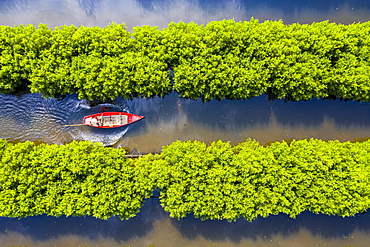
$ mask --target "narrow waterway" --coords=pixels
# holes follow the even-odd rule
[[[0,116],[2,120],[0,128],[0,138],[12,141],[31,141],[62,144],[67,143],[73,140],[90,140],[94,142],[101,142],[107,145],[114,145],[127,132],[129,127],[125,127],[113,129],[99,129],[86,126],[70,127],[61,127],[65,125],[82,124],[84,116],[104,111],[126,111],[130,112],[130,103],[122,99],[117,99],[109,103],[94,105],[90,104],[86,101],[77,99],[77,95],[70,95],[62,99],[51,99],[45,98],[40,94],[27,94],[22,96],[4,95],[0,94]]]
[[[227,100],[206,102],[182,99],[175,94],[163,98],[151,99],[137,99],[133,101],[133,109],[147,118],[140,125],[134,126],[126,136],[117,143],[118,146],[124,146],[137,149],[141,152],[159,151],[158,148],[177,140],[198,140],[208,142],[218,140],[230,141],[232,145],[249,138],[255,139],[262,144],[271,141],[286,139],[301,139],[305,138],[334,139],[345,141],[366,137],[370,135],[370,103],[349,101],[312,99],[308,101],[292,102],[285,102],[281,100],[269,101],[265,95],[247,100]]]
[[[368,246],[370,227],[369,214],[348,218],[314,214],[306,212],[293,219],[282,214],[265,218],[258,218],[252,222],[248,222],[242,219],[232,223],[225,221],[203,221],[189,217],[179,220],[169,218],[168,214],[164,212],[156,199],[148,199],[138,216],[127,221],[122,221],[115,217],[105,221],[95,219],[91,217],[62,217],[58,218],[42,216],[19,219],[0,218],[1,222],[0,229],[0,246],[64,246],[122,246],[141,247],[153,245],[157,247],[185,246],[189,247],[226,246],[231,247],[248,246],[255,247],[276,246],[293,247],[330,246],[334,247],[343,246],[350,246],[363,247]]]
[[[125,100],[118,99],[108,103],[95,105],[83,100],[78,100],[76,95],[71,95],[63,99],[45,99],[39,94],[29,94],[19,97],[8,95],[0,95],[0,116],[3,120],[0,129],[0,138],[12,141],[36,141],[61,144],[76,140],[89,140],[119,147],[127,147],[143,153],[160,151],[161,147],[177,140],[199,140],[207,143],[212,141],[219,140],[230,141],[232,145],[250,138],[255,139],[262,144],[271,141],[286,139],[301,139],[305,138],[334,139],[345,141],[366,137],[370,135],[370,103],[349,101],[312,99],[308,101],[288,102],[281,100],[269,101],[265,95],[247,100],[228,100],[204,102],[200,100],[190,100],[179,98],[177,94],[171,94],[161,98]],[[126,127],[111,129],[99,129],[86,126],[64,127],[60,125],[81,124],[84,116],[102,111],[127,111],[145,116],[144,120]]]

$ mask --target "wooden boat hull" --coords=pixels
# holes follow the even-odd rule
[[[134,114],[123,112],[100,112],[102,113],[98,113],[87,116],[85,116],[83,120],[84,124],[92,127],[101,128],[115,128],[131,124],[132,123],[142,120],[145,117]]]

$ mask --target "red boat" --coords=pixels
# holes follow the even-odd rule
[[[146,118],[145,117],[134,114],[123,112],[102,112],[100,113],[94,114],[87,116],[84,117],[83,122],[86,125],[98,128],[114,128],[124,126],[138,121],[144,118]]]

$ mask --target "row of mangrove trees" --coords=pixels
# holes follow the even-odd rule
[[[52,29],[42,24],[37,27],[31,25],[10,27],[0,25],[0,93],[12,93],[27,86],[31,92],[36,92],[53,97],[77,92],[80,98],[99,99],[115,98],[120,95],[126,98],[162,96],[174,90],[181,96],[193,99],[201,97],[205,100],[218,99],[244,99],[268,93],[278,98],[286,98],[294,100],[303,100],[314,98],[336,97],[348,99],[366,101],[370,101],[370,22],[346,25],[326,22],[284,25],[282,21],[266,21],[261,23],[253,18],[249,21],[237,22],[230,20],[216,21],[203,25],[192,23],[170,23],[167,27],[160,30],[154,26],[145,26],[135,27],[129,32],[124,24],[111,24],[105,27],[63,26]]]
[[[136,159],[125,158],[125,149],[104,147],[100,144],[83,141],[76,141],[63,145],[36,144],[32,142],[12,143],[0,139],[0,216],[13,217],[23,217],[44,214],[55,216],[72,216],[91,215],[98,218],[105,219],[117,215],[123,219],[127,219],[139,212],[145,199],[150,197],[155,190],[160,190],[160,201],[165,211],[169,212],[171,217],[182,218],[189,214],[204,219],[225,219],[232,221],[242,217],[248,220],[281,213],[294,217],[307,210],[312,212],[332,215],[349,216],[366,211],[370,206],[370,140],[359,142],[324,141],[315,139],[276,142],[263,146],[254,140],[249,139],[234,146],[222,141],[213,142],[208,145],[198,141],[177,141],[163,148],[159,154],[148,154]]]

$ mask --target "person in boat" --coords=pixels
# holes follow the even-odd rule
[[[97,117],[93,117],[90,122],[91,124],[91,125],[95,126],[99,126],[99,119],[98,121]]]

